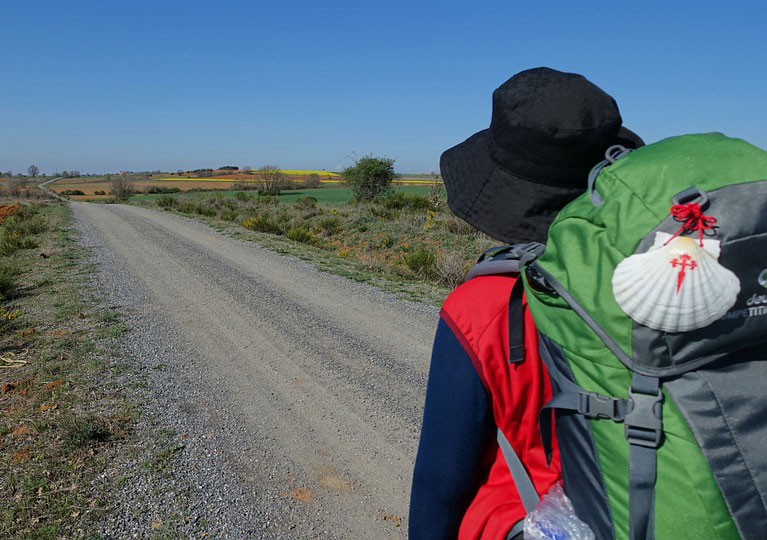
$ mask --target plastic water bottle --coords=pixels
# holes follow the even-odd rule
[[[575,513],[572,503],[565,493],[561,484],[557,482],[525,518],[523,528],[525,540],[595,540],[595,535],[585,522],[580,520]]]

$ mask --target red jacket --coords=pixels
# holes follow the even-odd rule
[[[484,388],[495,425],[501,428],[530,475],[540,496],[544,495],[560,478],[560,466],[558,448],[554,437],[552,464],[547,466],[539,430],[538,416],[540,408],[553,396],[546,367],[538,355],[538,335],[523,299],[525,326],[525,354],[523,362],[508,364],[508,300],[515,278],[508,276],[481,276],[468,281],[452,292],[443,305],[441,316],[468,356]],[[485,460],[475,465],[480,469],[478,490],[468,499],[468,506],[460,522],[458,536],[460,540],[479,539],[503,540],[511,527],[526,515],[504,458],[494,438],[484,443]],[[427,389],[427,408],[437,409],[440,404],[429,401]],[[432,360],[432,371],[440,359],[435,355]],[[414,494],[419,489],[414,478]]]

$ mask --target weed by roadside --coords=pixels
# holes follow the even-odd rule
[[[16,212],[0,224],[0,295],[0,481],[0,538],[70,538],[91,536],[91,525],[108,501],[108,493],[93,491],[92,480],[103,466],[107,449],[129,438],[133,418],[125,412],[130,408],[109,385],[110,379],[102,359],[107,340],[119,326],[119,321],[104,315],[88,295],[87,270],[83,266],[83,253],[73,240],[67,226],[71,217],[69,207],[56,203],[47,204],[19,205]]]
[[[16,261],[8,259],[7,257],[2,257],[0,260],[0,301],[2,301],[15,291],[21,271]]]
[[[443,203],[441,187],[426,195],[407,194],[402,192],[390,192],[370,202],[352,202],[345,206],[324,204],[309,196],[298,198],[294,204],[276,206],[276,198],[255,196],[243,192],[231,197],[212,196],[204,198],[163,197],[154,202],[143,202],[168,210],[210,218],[219,222],[234,222],[251,231],[280,237],[329,252],[348,261],[356,261],[370,272],[396,275],[403,279],[424,281],[451,288],[459,283],[478,255],[496,242],[452,215]]]
[[[405,254],[403,258],[406,265],[415,275],[422,276],[426,278],[434,276],[436,268],[435,266],[436,256],[432,250],[423,245],[419,245],[416,249]]]
[[[15,204],[4,207],[5,214],[0,225],[0,256],[8,257],[14,255],[18,250],[33,249],[39,246],[36,236],[46,230],[45,217],[38,214],[39,204],[22,206]]]

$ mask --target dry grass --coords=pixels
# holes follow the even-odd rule
[[[103,465],[105,450],[119,443],[127,434],[132,421],[126,405],[118,400],[96,348],[103,338],[116,335],[121,330],[109,313],[98,311],[87,293],[87,274],[82,271],[82,253],[64,227],[69,219],[69,208],[55,203],[35,206],[29,220],[44,218],[46,227],[33,236],[39,248],[0,257],[3,265],[11,261],[19,269],[14,286],[2,299],[0,312],[13,314],[0,327],[0,402],[0,538],[65,538],[88,537],[92,519],[101,513],[108,494],[93,491],[92,480]]]
[[[443,204],[435,204],[434,197],[397,194],[369,203],[353,203],[345,205],[328,205],[309,198],[301,198],[293,204],[274,205],[269,198],[247,197],[211,197],[190,199],[183,197],[170,197],[144,203],[183,213],[237,223],[250,230],[282,237],[336,254],[344,259],[357,261],[371,272],[391,274],[405,278],[433,282],[448,287],[457,286],[480,252],[499,242],[478,233],[475,229],[454,217]]]

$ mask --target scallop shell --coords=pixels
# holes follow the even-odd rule
[[[612,281],[614,296],[621,309],[633,320],[652,329],[668,332],[682,332],[704,327],[722,317],[734,304],[740,289],[740,282],[736,275],[718,262],[720,251],[720,241],[704,238],[702,248],[697,240],[689,237],[677,237],[672,240],[669,234],[657,231],[654,244],[647,252],[633,255],[623,260],[616,268]]]

